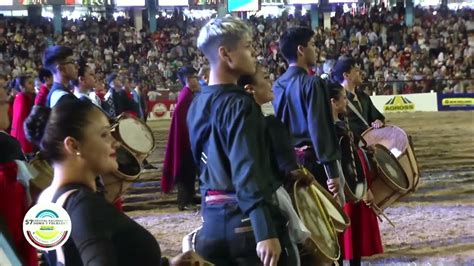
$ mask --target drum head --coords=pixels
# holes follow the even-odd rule
[[[374,147],[374,158],[377,163],[379,169],[383,174],[383,175],[389,179],[390,183],[400,189],[407,190],[409,187],[409,182],[404,170],[400,165],[396,158],[383,146],[377,143]]]
[[[295,183],[294,190],[294,194],[296,209],[301,219],[312,235],[311,238],[318,250],[331,260],[336,260],[339,256],[339,249],[338,242],[335,231],[327,211],[321,203],[318,196],[317,189],[314,185],[307,187],[297,187]]]
[[[406,151],[409,144],[408,137],[405,131],[400,128],[396,126],[390,125],[377,129],[371,128],[362,133],[362,136],[369,146],[377,144],[381,144],[391,152],[397,158]]]
[[[116,152],[117,153],[118,171],[125,176],[130,177],[130,179],[136,179],[136,176],[140,174],[141,170],[141,166],[140,164],[133,154],[125,148],[124,147],[120,147]]]
[[[328,192],[321,186],[317,183],[314,183],[315,191],[322,203],[326,209],[333,222],[336,232],[343,232],[350,224],[350,220],[348,216],[344,212],[342,208],[336,200],[332,196],[329,192]]]
[[[342,137],[340,140],[341,151],[343,155],[341,161],[341,165],[344,175],[346,185],[353,197],[355,197],[358,201],[362,198],[366,191],[366,184],[364,170],[362,163],[363,163],[359,156],[358,151],[358,147],[354,146],[353,145],[351,149],[351,143],[349,137]]]
[[[139,153],[146,154],[150,153],[153,149],[155,145],[155,142],[153,134],[151,130],[148,126],[137,119],[133,118],[127,118],[121,119],[118,123],[118,133],[120,136],[120,138],[125,146],[134,151]]]

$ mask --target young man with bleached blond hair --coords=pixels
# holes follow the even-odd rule
[[[209,61],[210,71],[208,86],[204,86],[199,94],[195,96],[188,113],[187,120],[192,151],[200,173],[202,201],[203,226],[196,238],[196,251],[206,259],[218,265],[295,265],[293,259],[295,255],[291,248],[288,233],[285,226],[287,221],[282,215],[272,195],[279,185],[270,165],[269,155],[270,147],[265,134],[264,118],[259,107],[253,99],[237,82],[240,76],[256,73],[256,60],[251,31],[248,25],[241,20],[233,17],[225,17],[211,20],[201,29],[197,42],[198,47],[205,55]]]

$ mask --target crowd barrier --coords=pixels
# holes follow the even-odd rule
[[[415,112],[419,111],[426,112],[447,111],[464,110],[474,110],[474,93],[452,94],[433,93],[419,93],[411,94],[389,95],[374,95],[370,97],[376,108],[382,113],[405,112]],[[154,101],[149,101],[150,120],[167,120],[171,119],[176,103],[174,100],[156,100]],[[262,106],[262,109],[265,114],[274,114],[273,108],[270,102]]]

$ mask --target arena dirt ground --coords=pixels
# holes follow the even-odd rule
[[[422,172],[421,183],[417,191],[386,210],[386,214],[397,227],[392,227],[386,222],[380,223],[385,252],[384,254],[364,259],[363,265],[474,265],[474,112],[459,112],[440,112],[432,113],[426,112],[386,114],[388,123],[402,127],[412,136],[420,168]],[[155,189],[142,190],[147,192],[139,192],[135,186],[126,198],[128,214],[150,231],[158,240],[165,255],[172,256],[180,253],[182,237],[201,224],[199,213],[190,211],[178,212],[174,203],[175,195],[162,195]],[[168,133],[169,121],[151,121],[150,124],[156,136],[157,148],[149,160],[161,168]],[[160,171],[149,171],[143,175],[142,182],[148,182],[148,186],[157,185],[160,177]]]

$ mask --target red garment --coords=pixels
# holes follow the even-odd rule
[[[116,209],[121,212],[123,212],[123,205],[124,201],[122,197],[120,196],[118,199],[117,198],[113,204]]]
[[[183,169],[182,165],[187,163],[185,158],[190,158],[191,148],[189,138],[189,134],[186,121],[188,111],[193,98],[193,93],[188,87],[184,87],[180,93],[173,113],[166,150],[165,158],[163,166],[163,176],[161,180],[161,188],[164,193],[168,193],[172,190],[177,178],[179,171]],[[194,167],[191,165],[187,165],[183,167]]]
[[[31,110],[34,104],[35,95],[31,93],[19,92],[15,97],[13,108],[13,114],[12,125],[10,134],[14,137],[20,142],[22,149],[25,154],[34,152],[34,148],[31,142],[28,141],[26,137],[23,125]]]
[[[5,222],[8,229],[8,232],[11,237],[16,251],[25,265],[32,266],[38,265],[38,262],[36,250],[28,243],[23,234],[22,226],[24,216],[28,210],[26,191],[24,187],[17,180],[17,166],[15,162],[9,162],[7,163],[0,163],[0,215]]]
[[[342,237],[340,237],[340,243],[344,258],[347,260],[383,253],[383,247],[378,222],[377,218],[372,209],[366,206],[365,202],[361,201],[357,203],[346,203],[344,206],[344,210],[350,219],[351,224],[344,232]],[[366,177],[370,188],[374,172],[370,171],[364,156],[361,150],[359,150],[359,157],[362,158],[364,171]]]
[[[45,85],[43,85],[45,84],[41,85],[40,89],[37,95],[36,96],[34,104],[36,105],[45,106],[46,106],[47,97],[49,93],[50,89]]]

